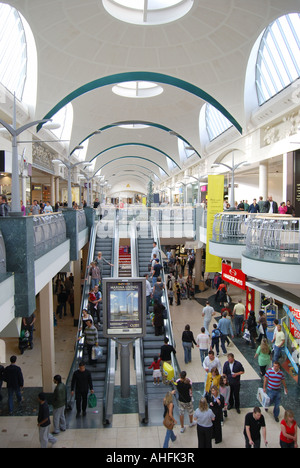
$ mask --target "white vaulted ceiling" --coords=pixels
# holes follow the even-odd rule
[[[102,167],[101,173],[111,178],[110,183],[116,182],[128,165],[130,171],[135,164],[138,170],[148,174],[152,170],[161,178],[160,167],[170,174],[166,154],[181,166],[176,137],[167,131],[168,128],[182,137],[200,154],[195,156],[195,162],[202,156],[199,132],[199,114],[204,102],[202,91],[211,97],[228,112],[236,126],[237,137],[240,129],[245,127],[244,97],[245,76],[250,54],[256,41],[265,28],[275,19],[286,13],[299,11],[299,0],[196,0],[188,13],[176,21],[160,25],[137,25],[124,22],[111,16],[104,8],[101,0],[12,0],[7,2],[21,12],[31,27],[36,43],[38,55],[38,81],[36,118],[40,119],[49,114],[58,103],[66,103],[66,97],[73,92],[74,121],[70,145],[70,151],[95,130],[102,129],[101,133],[90,138],[86,159],[91,161],[98,153],[95,169]],[[148,72],[140,75],[163,86],[163,94],[150,98],[130,99],[112,93],[113,82],[118,83],[117,77],[102,82],[100,87],[89,90],[88,83],[120,74],[129,81],[134,72]],[[121,128],[112,124],[129,121],[134,122],[149,122],[166,128],[162,129],[154,125],[137,129]],[[137,176],[131,178],[131,172],[126,172],[131,186],[135,185]],[[75,92],[86,85],[87,93]],[[141,181],[146,183],[147,178],[140,173]],[[182,90],[181,83],[189,84]]]

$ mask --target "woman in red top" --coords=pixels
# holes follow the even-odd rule
[[[281,448],[296,448],[298,447],[297,442],[297,424],[294,418],[294,414],[292,411],[288,410],[286,412],[285,410],[284,418],[281,422],[280,444]]]

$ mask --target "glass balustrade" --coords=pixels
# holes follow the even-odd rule
[[[246,240],[246,248],[244,254],[245,257],[269,262],[299,264],[300,262],[300,251],[299,218],[289,217],[277,215],[268,217],[260,215],[254,218],[250,218],[248,222]]]

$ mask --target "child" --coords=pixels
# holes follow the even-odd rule
[[[153,368],[153,376],[154,382],[153,380],[153,385],[159,385],[160,381],[161,374],[160,365],[161,359],[157,357],[159,356],[154,356],[154,359],[152,363],[148,368],[149,369]]]
[[[227,377],[224,373],[224,375],[222,375],[220,381],[220,385],[219,390],[221,395],[223,395],[224,399],[224,404],[223,413],[224,417],[227,417],[227,407],[229,402],[230,392],[231,391],[230,388]]]
[[[212,351],[215,345],[216,347],[217,356],[219,356],[219,343],[220,335],[221,335],[216,323],[214,323],[213,325],[212,338],[211,347]]]

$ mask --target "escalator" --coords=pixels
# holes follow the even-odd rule
[[[146,334],[144,338],[137,341],[135,348],[136,359],[137,385],[141,386],[138,389],[139,400],[145,399],[145,403],[139,401],[139,405],[142,409],[140,411],[140,419],[152,425],[160,425],[162,421],[162,401],[167,392],[171,389],[168,385],[164,385],[161,380],[159,385],[153,385],[152,369],[147,369],[153,361],[154,356],[159,356],[161,347],[164,343],[164,337],[168,336],[170,344],[175,345],[172,329],[169,307],[166,290],[162,298],[162,302],[166,308],[168,318],[164,320],[165,329],[163,335],[155,336],[155,331],[150,316],[147,316],[147,321]],[[154,237],[142,238],[137,235],[136,242],[136,270],[137,276],[142,277],[148,272],[148,265],[150,261],[153,245],[153,241],[155,240],[160,249],[159,239],[157,236],[156,226],[154,222],[153,227]],[[180,371],[175,354],[172,358],[172,365],[175,371],[175,376],[178,377]],[[162,279],[164,282],[164,274],[162,270]],[[150,305],[150,312],[153,310]],[[138,369],[140,365],[143,369]]]
[[[94,390],[97,400],[97,407],[92,410],[88,409],[87,414],[84,418],[75,418],[76,411],[72,411],[69,415],[68,420],[68,424],[69,428],[81,428],[102,427],[106,424],[110,424],[112,418],[113,394],[115,373],[116,351],[115,343],[103,337],[103,311],[101,304],[100,311],[100,322],[98,326],[98,342],[104,352],[98,360],[95,366],[86,364],[86,368],[91,372]],[[103,219],[96,225],[91,228],[87,266],[84,277],[85,279],[82,292],[82,297],[76,344],[75,355],[67,381],[68,409],[72,408],[75,404],[70,395],[70,389],[72,376],[80,361],[88,362],[88,357],[81,329],[82,327],[82,309],[89,309],[90,277],[88,273],[88,265],[96,258],[99,251],[106,260],[114,265],[118,265],[118,255],[119,243],[117,225],[116,219],[112,220]],[[104,262],[102,272],[104,277],[110,277],[116,275],[116,268],[109,265]]]

